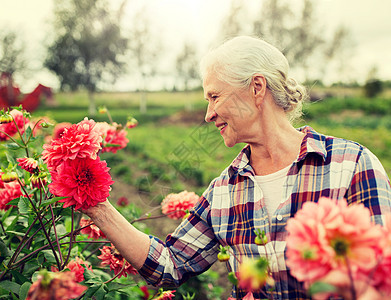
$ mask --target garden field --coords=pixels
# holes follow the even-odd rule
[[[210,181],[231,163],[244,144],[237,145],[232,148],[227,148],[214,124],[208,124],[203,121],[207,103],[203,98],[202,91],[187,92],[160,92],[148,93],[148,110],[143,115],[139,110],[140,93],[99,93],[95,97],[97,107],[106,106],[114,122],[125,124],[128,116],[134,116],[139,122],[138,126],[127,130],[128,145],[122,151],[101,153],[101,159],[106,161],[114,182],[109,198],[129,221],[139,218],[144,220],[133,223],[138,229],[164,239],[181,221],[161,217],[160,202],[170,193],[177,193],[185,190],[194,192],[199,195],[206,189]],[[370,149],[382,162],[389,176],[391,175],[391,97],[387,91],[379,97],[371,99],[360,97],[360,90],[350,90],[349,92],[327,93],[334,96],[325,97],[315,102],[309,102],[304,105],[304,116],[295,126],[309,125],[319,132],[356,141]],[[76,123],[87,117],[100,121],[109,121],[109,116],[105,114],[88,115],[88,98],[85,92],[59,93],[55,95],[56,106],[50,107],[44,104],[32,114],[33,118],[47,116],[57,123],[64,122]],[[183,299],[179,294],[196,293],[195,299],[227,299],[230,289],[224,264],[216,263],[209,271],[195,278],[178,288],[175,299]],[[91,261],[97,263],[96,254],[99,248],[87,246],[72,251],[86,252]],[[38,261],[47,262],[51,250],[44,250],[45,259],[38,255]],[[116,202],[123,196],[131,203],[123,207]],[[115,288],[122,289],[121,284],[125,284],[131,279],[122,277]],[[69,221],[65,221],[61,232],[69,231],[72,226]],[[18,202],[18,210],[27,212],[29,207]],[[122,294],[116,294],[112,299],[128,299]],[[16,278],[16,283],[21,285],[28,279]],[[0,285],[0,295],[10,290]],[[136,291],[123,289],[129,296]],[[15,230],[9,234],[21,234]],[[96,290],[103,291],[103,285]],[[21,289],[14,288],[21,295]],[[89,294],[94,293],[90,287]],[[111,282],[108,276],[107,283]]]

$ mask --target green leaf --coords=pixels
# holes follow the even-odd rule
[[[0,239],[0,263],[6,258],[11,256],[11,254],[8,248],[2,239]]]
[[[23,135],[23,136],[25,140],[26,142],[27,140],[27,139],[30,135],[32,132],[32,128],[29,126],[28,126],[25,131]]]
[[[27,298],[28,292],[32,284],[29,282],[25,282],[25,284],[24,282],[20,288],[19,293],[19,297],[21,300],[25,300]]]
[[[19,201],[21,197],[17,197],[19,198],[16,198],[7,203],[9,205],[18,205]]]
[[[7,152],[6,153],[7,160],[10,164],[14,165],[18,164],[17,163],[14,157],[12,156]]]
[[[43,201],[42,202],[40,207],[49,205],[54,203],[58,201],[69,197],[53,197],[55,198],[46,199]]]
[[[91,286],[87,289],[87,291],[84,296],[84,299],[92,299],[93,294],[96,298],[96,292],[101,288],[102,288],[102,284],[95,284]],[[98,298],[95,299],[99,300],[98,299]]]
[[[13,210],[13,207],[10,207],[5,213],[2,218],[1,221],[3,224],[4,222],[9,215],[10,215]],[[12,199],[11,203],[13,201]]]
[[[112,281],[108,284],[107,285],[108,291],[116,291],[127,288],[131,285],[127,284],[124,284]]]
[[[54,255],[52,250],[42,250],[42,252],[49,263],[51,263],[55,264],[56,262]]]
[[[14,276],[15,280],[18,284],[24,284],[24,283],[29,281],[29,279],[27,278],[21,273],[15,270],[11,270],[11,274]]]
[[[4,147],[9,150],[17,150],[21,148],[18,144],[14,143],[7,143],[9,144],[5,144]]]
[[[19,294],[20,286],[20,285],[14,282],[8,280],[4,280],[0,282],[0,287],[10,292],[17,294]]]
[[[313,283],[308,290],[308,291],[311,296],[318,293],[329,292],[334,292],[336,291],[336,287],[330,284],[324,282],[318,281],[314,283]]]
[[[18,203],[19,214],[24,215],[29,214],[30,210],[30,204],[28,199],[24,197],[20,197],[20,199]]]

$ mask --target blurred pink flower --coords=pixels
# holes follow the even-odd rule
[[[101,147],[100,145],[102,138],[97,130],[95,130],[95,121],[85,118],[83,121],[66,128],[60,138],[54,140],[49,144],[43,145],[44,151],[42,152],[42,156],[50,171],[55,171],[58,166],[63,162],[69,160],[73,160],[77,158],[89,158],[94,159],[97,157],[97,153]]]
[[[175,294],[175,290],[171,290],[167,291],[164,291],[159,294],[156,298],[153,298],[153,300],[170,300],[174,298],[175,297],[174,292]]]
[[[260,299],[255,299],[252,292],[249,292],[241,299],[246,300],[258,300]]]
[[[27,171],[32,174],[38,169],[38,163],[35,159],[27,157],[23,157],[25,158],[18,158],[16,159],[19,164],[18,164],[22,169]]]
[[[76,282],[74,273],[69,271],[64,272],[60,272],[52,273],[46,272],[42,275],[43,274],[38,275],[38,279],[31,286],[28,292],[26,300],[50,300],[54,299],[59,300],[64,300],[73,299],[78,297],[82,295],[87,288],[86,286],[81,285]]]
[[[383,252],[380,258],[379,264],[376,268],[374,274],[370,274],[370,276],[373,276],[372,285],[378,290],[391,299],[391,275],[390,277],[391,271],[391,212],[385,216],[385,223],[383,228],[384,230],[384,238],[378,242],[380,243],[383,242],[382,248]]]
[[[106,238],[105,234],[95,225],[93,224],[92,220],[83,218],[81,218],[80,223],[80,227],[84,227],[87,225],[91,224],[91,225],[81,230],[81,233],[84,234],[88,234],[88,238],[97,239],[102,238]]]
[[[10,137],[14,136],[17,132],[19,128],[20,133],[23,134],[26,128],[29,123],[29,119],[24,117],[22,112],[18,110],[14,109],[10,112],[10,114],[13,118],[15,122],[11,122],[3,124],[0,124],[0,141],[4,141],[9,139],[10,138],[6,135],[7,133]],[[17,125],[17,127],[16,128],[15,121]]]
[[[113,123],[113,125],[107,124],[108,123],[104,123],[100,125],[99,124],[100,131],[102,135],[103,139],[102,152],[110,152],[115,153],[119,150],[125,148],[129,141],[126,137],[127,133],[127,131],[122,128],[123,127],[117,124],[118,123]],[[105,146],[109,144],[113,144],[117,146]]]
[[[189,210],[194,207],[199,198],[200,197],[193,192],[182,191],[182,192],[176,194],[172,193],[166,196],[163,200],[161,204],[163,214],[172,219],[180,219],[186,215],[186,210]]]
[[[306,202],[293,218],[288,221],[286,229],[289,233],[287,240],[287,266],[291,269],[291,274],[299,280],[307,283],[315,281],[326,276],[329,271],[334,270],[347,271],[346,261],[349,260],[349,266],[355,278],[362,272],[368,272],[376,266],[378,254],[382,252],[380,242],[383,232],[381,226],[371,223],[369,210],[362,204],[348,206],[345,200],[332,200],[323,196],[318,203]]]
[[[4,210],[4,211],[8,210],[11,206],[12,205],[7,205],[10,201],[23,195],[21,189],[20,185],[17,181],[13,181],[11,182],[1,184],[5,187],[1,188],[0,186],[0,210]]]
[[[52,183],[48,185],[50,192],[57,196],[68,197],[58,201],[64,203],[64,208],[75,204],[75,209],[86,209],[95,205],[100,202],[104,202],[107,198],[111,189],[110,185],[114,183],[111,178],[107,165],[105,161],[100,161],[98,156],[96,159],[80,158],[65,161],[57,167],[57,171],[52,173]]]
[[[98,249],[101,251],[101,255],[97,256],[98,258],[102,260],[101,266],[108,265],[109,265],[111,270],[114,270],[115,275],[119,274],[118,278],[123,277],[121,276],[127,277],[127,274],[136,274],[138,273],[136,269],[128,262],[123,258],[123,257],[113,245],[109,246],[103,246],[102,249]]]

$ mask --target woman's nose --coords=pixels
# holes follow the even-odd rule
[[[216,115],[215,108],[214,110],[214,105],[213,105],[209,102],[206,113],[205,117],[205,121],[207,122],[211,122],[215,119]]]

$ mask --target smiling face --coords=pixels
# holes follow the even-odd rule
[[[224,140],[226,146],[231,147],[238,143],[244,142],[247,143],[254,137],[254,129],[258,114],[258,110],[255,104],[255,100],[251,91],[251,87],[243,88],[234,87],[218,79],[214,72],[208,72],[205,77],[203,82],[204,96],[208,102],[208,106],[205,118],[205,122],[214,122]]]

